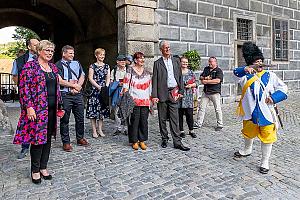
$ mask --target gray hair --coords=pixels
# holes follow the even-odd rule
[[[159,49],[163,49],[162,48],[165,43],[169,43],[169,42],[165,40],[161,40],[163,41],[160,41],[159,45]]]
[[[65,53],[69,50],[73,50],[74,52],[74,47],[69,45],[66,45],[62,47],[62,53]]]

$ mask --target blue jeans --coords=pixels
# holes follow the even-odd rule
[[[22,150],[27,149],[29,149],[30,144],[23,144],[21,145],[22,149]]]

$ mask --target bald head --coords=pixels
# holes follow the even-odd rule
[[[31,54],[36,54],[37,52],[37,45],[39,44],[39,40],[37,39],[30,39],[28,42],[28,43],[27,47]]]

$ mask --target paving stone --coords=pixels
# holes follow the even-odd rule
[[[202,129],[195,131],[199,137],[194,139],[188,136],[182,141],[192,148],[190,152],[182,152],[173,148],[171,140],[167,149],[161,149],[160,144],[161,140],[158,130],[157,113],[149,117],[149,150],[134,152],[128,144],[128,136],[113,136],[111,132],[113,125],[112,121],[106,120],[104,126],[106,137],[97,140],[90,137],[90,123],[86,119],[87,138],[92,145],[88,148],[77,147],[73,142],[74,150],[71,154],[62,151],[59,136],[53,143],[49,164],[49,169],[54,178],[50,181],[44,181],[38,186],[32,184],[30,180],[29,157],[23,160],[17,160],[13,155],[18,153],[20,147],[10,143],[13,137],[10,133],[0,135],[0,199],[61,199],[160,199],[292,199],[298,199],[300,183],[299,166],[300,158],[293,155],[299,155],[300,136],[299,132],[300,122],[300,104],[299,100],[300,92],[290,92],[288,100],[278,104],[285,127],[284,134],[278,134],[278,141],[274,146],[270,162],[271,171],[266,175],[261,175],[258,171],[258,165],[260,158],[260,149],[259,140],[255,140],[252,156],[241,159],[233,159],[233,153],[242,146],[241,125],[234,113],[236,102],[222,105],[225,126],[221,133],[214,131],[215,117],[213,106],[209,105]],[[72,120],[70,129],[72,141],[74,138],[74,124]],[[275,70],[277,74],[283,74],[283,70]],[[298,68],[291,63],[289,67]],[[300,76],[300,73],[296,73],[292,76]],[[285,77],[291,76],[285,73]],[[9,114],[14,112],[8,110]]]

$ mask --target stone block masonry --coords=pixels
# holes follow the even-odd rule
[[[159,31],[158,40],[170,40],[173,54],[181,55],[185,50],[197,50],[200,54],[202,59],[201,68],[207,65],[207,61],[210,56],[217,56],[220,66],[223,70],[226,78],[224,84],[226,84],[226,88],[222,94],[225,102],[235,96],[237,89],[231,89],[237,86],[236,80],[231,77],[232,70],[237,62],[237,33],[235,16],[242,18],[253,20],[253,31],[255,42],[263,51],[266,63],[276,65],[274,71],[285,82],[294,89],[299,89],[299,84],[300,80],[298,71],[300,70],[300,20],[300,4],[293,0],[195,0],[158,0],[157,4],[156,15],[156,21]],[[284,62],[274,61],[273,57],[272,22],[274,18],[284,19],[289,21],[289,60]],[[158,43],[155,43],[155,58],[159,57]]]

